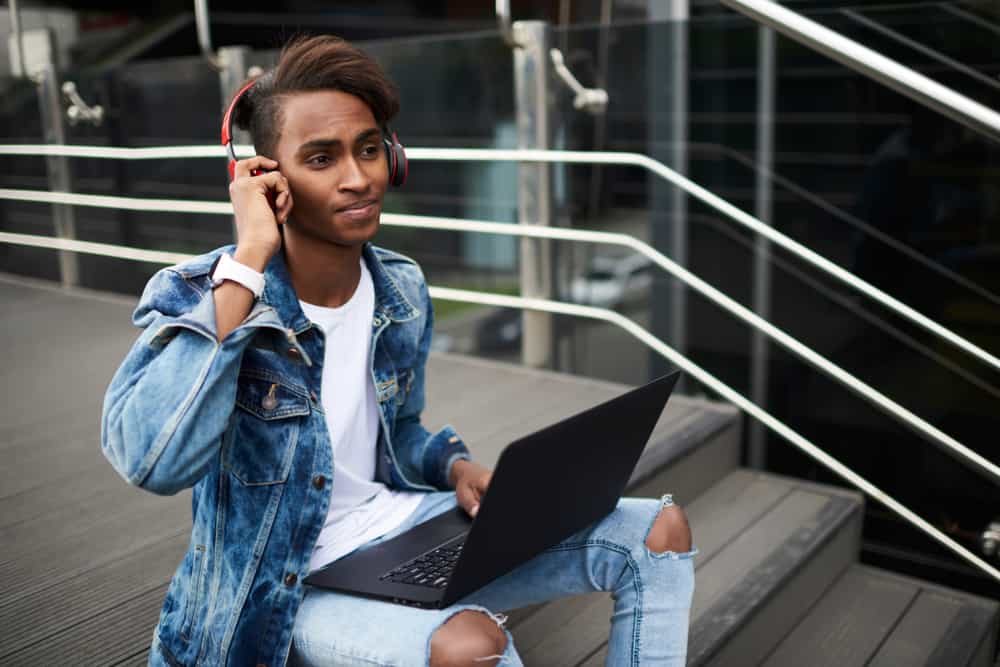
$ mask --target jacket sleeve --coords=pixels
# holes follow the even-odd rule
[[[149,281],[132,319],[143,330],[112,379],[104,399],[102,419],[102,451],[114,468],[131,484],[158,494],[173,494],[196,483],[205,474],[218,452],[221,437],[234,408],[237,378],[242,352],[253,332],[239,327],[221,343],[217,342],[214,299],[211,289],[203,290],[172,269],[162,269]]]
[[[426,311],[426,320],[417,350],[417,356],[413,368],[413,376],[406,398],[397,415],[394,439],[399,445],[395,450],[413,453],[414,460],[406,462],[409,468],[420,471],[425,482],[438,489],[451,489],[448,478],[452,464],[458,459],[470,459],[469,449],[451,425],[446,425],[436,433],[430,433],[421,423],[420,416],[425,404],[424,384],[425,380],[425,368],[431,344],[433,325],[433,310],[426,284],[422,279],[420,285],[421,302]]]

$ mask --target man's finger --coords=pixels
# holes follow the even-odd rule
[[[234,173],[235,178],[250,176],[251,171],[255,169],[272,170],[278,167],[277,161],[271,159],[260,155],[242,160],[236,162]]]
[[[456,491],[457,500],[459,504],[470,516],[474,516],[473,509],[478,510],[479,501],[472,486],[461,485]]]

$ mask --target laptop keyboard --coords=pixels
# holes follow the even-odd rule
[[[450,542],[443,546],[421,555],[381,575],[379,580],[431,587],[440,589],[446,586],[464,545],[464,536],[458,541]]]

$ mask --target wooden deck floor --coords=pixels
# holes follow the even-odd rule
[[[169,579],[184,550],[190,528],[189,491],[166,499],[128,486],[105,461],[99,447],[99,422],[103,395],[111,376],[138,333],[130,324],[133,300],[80,291],[69,291],[0,274],[4,389],[0,417],[0,545],[0,665],[109,665],[145,663],[152,630]],[[510,439],[620,392],[620,385],[504,367],[476,360],[436,356],[428,367],[428,426],[451,421],[473,446],[474,456],[489,466]],[[674,438],[694,442],[692,416],[718,411],[730,420],[732,411],[681,398],[672,402],[656,433],[672,430]]]

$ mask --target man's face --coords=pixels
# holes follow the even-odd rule
[[[294,233],[343,246],[359,245],[371,239],[377,231],[383,198],[388,182],[388,173],[381,132],[369,107],[358,97],[340,91],[327,90],[296,93],[283,99],[280,137],[273,158],[279,162],[278,170],[288,179],[293,198],[293,207],[287,226]]]

